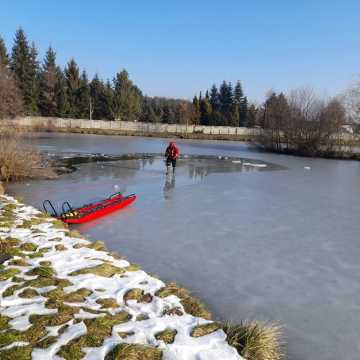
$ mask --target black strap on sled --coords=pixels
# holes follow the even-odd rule
[[[58,217],[58,215],[53,205],[50,200],[45,200],[43,203],[43,208],[46,213],[49,214],[54,217]],[[48,207],[50,207],[50,211],[49,212]]]
[[[73,210],[71,206],[68,201],[65,201],[62,205],[62,210],[63,214],[68,212],[72,212]],[[68,208],[66,211],[66,207]]]

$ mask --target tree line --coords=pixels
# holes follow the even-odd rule
[[[342,156],[345,151],[351,150],[351,144],[345,139],[343,126],[347,121],[347,116],[345,108],[342,102],[337,98],[331,98],[325,101],[317,97],[312,89],[298,89],[291,91],[288,95],[273,92],[269,94],[263,106],[258,111],[258,120],[264,130],[259,143],[265,148],[272,151],[311,156]]]
[[[116,74],[112,81],[103,82],[96,74],[90,82],[85,70],[81,71],[75,60],[71,58],[64,69],[56,64],[56,54],[53,48],[49,47],[41,64],[38,59],[38,53],[34,42],[30,45],[24,32],[20,27],[16,32],[11,54],[7,53],[4,41],[0,37],[0,65],[1,77],[15,88],[8,96],[8,101],[13,102],[17,94],[21,97],[16,103],[18,112],[22,112],[26,115],[35,115],[74,118],[112,119],[132,120],[137,119],[140,115],[142,107],[142,93],[132,82],[129,78],[129,74],[124,70]],[[1,93],[7,90],[0,90]],[[6,102],[3,98],[2,103]]]
[[[231,83],[223,82],[218,89],[215,84],[204,96],[195,96],[193,102],[181,99],[174,99],[163,97],[150,97],[143,95],[142,91],[131,81],[127,71],[123,70],[115,74],[112,80],[105,81],[96,74],[90,81],[85,70],[81,70],[74,59],[70,59],[63,70],[56,62],[56,53],[52,46],[48,48],[43,60],[39,62],[37,49],[34,43],[29,42],[23,29],[19,28],[15,34],[12,48],[9,54],[2,38],[0,36],[0,116],[14,116],[20,114],[52,117],[136,121],[137,120],[148,122],[213,125],[242,126],[254,126],[253,118],[251,113],[254,109],[248,106],[247,98],[243,93],[240,80],[233,89]]]
[[[234,89],[231,82],[223,81],[219,88],[214,84],[210,90],[205,92],[205,97],[201,93],[193,98],[193,103],[196,123],[203,125],[210,125],[241,126],[256,125],[251,123],[251,117],[248,117],[248,101],[246,96],[244,96],[242,86],[240,81],[238,80]],[[250,124],[248,122],[250,119]]]
[[[239,80],[234,87],[231,82],[224,81],[218,86],[214,84],[210,89],[195,96],[191,102],[186,100],[144,96],[142,92],[131,80],[126,69],[116,73],[112,80],[105,81],[96,74],[90,81],[85,70],[81,70],[74,59],[70,59],[63,70],[56,62],[56,53],[52,46],[48,48],[43,60],[39,62],[37,49],[34,43],[30,44],[24,31],[21,27],[16,31],[12,48],[9,54],[2,38],[0,36],[0,118],[17,116],[21,114],[54,117],[113,120],[140,121],[157,123],[214,125],[260,127],[265,130],[261,145],[269,149],[279,151],[292,151],[313,153],[319,148],[324,149],[324,143],[333,144],[333,134],[337,132],[346,121],[346,112],[341,101],[335,98],[326,102],[317,98],[312,91],[300,90],[294,91],[289,94],[270,92],[264,103],[259,105],[250,104]],[[345,97],[350,100],[352,113],[359,114],[360,92],[358,86]]]

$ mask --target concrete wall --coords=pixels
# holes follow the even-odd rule
[[[261,134],[261,129],[252,129],[241,127],[212,126],[192,125],[169,124],[117,121],[90,120],[76,119],[50,118],[41,117],[25,117],[14,120],[17,125],[24,126],[29,126],[43,128],[58,128],[108,130],[138,133],[142,134],[147,133],[188,134],[220,135],[239,136],[257,136]]]

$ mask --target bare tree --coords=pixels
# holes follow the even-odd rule
[[[0,64],[0,119],[9,118],[13,118],[23,113],[23,105],[21,97],[14,78],[10,71],[5,66]]]
[[[289,120],[289,115],[290,115],[288,102],[283,92],[278,95],[274,92],[268,95],[269,96],[264,106],[263,113],[264,120],[263,121],[265,134],[263,139],[266,143],[266,147],[277,151],[281,151],[283,146],[284,134],[284,130]]]
[[[343,105],[345,108],[347,117],[350,122],[360,123],[360,80],[358,80],[352,85],[347,89],[341,97],[341,101]]]
[[[346,120],[346,112],[344,107],[339,99],[334,98],[330,100],[322,110],[320,116],[320,142],[324,152],[330,153],[336,151],[337,149],[345,144],[345,140],[344,135],[341,131],[341,127],[345,124]]]
[[[324,104],[316,96],[313,90],[309,88],[301,89],[292,90],[288,96],[288,100],[290,109],[290,115],[288,125],[285,130],[286,134],[285,135],[290,145],[298,152],[306,154],[314,154],[317,150],[318,144],[320,139],[319,126],[320,115]]]
[[[290,92],[288,96],[272,94],[265,103],[264,109],[264,135],[262,141],[262,145],[266,148],[277,151],[289,152],[306,155],[329,155],[337,150],[337,146],[342,145],[343,138],[341,135],[340,130],[345,121],[345,111],[340,101],[336,99],[332,99],[327,103],[317,97],[312,89],[298,89]]]

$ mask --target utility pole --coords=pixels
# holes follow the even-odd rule
[[[89,119],[92,120],[93,108],[92,99],[90,96],[89,107]]]

